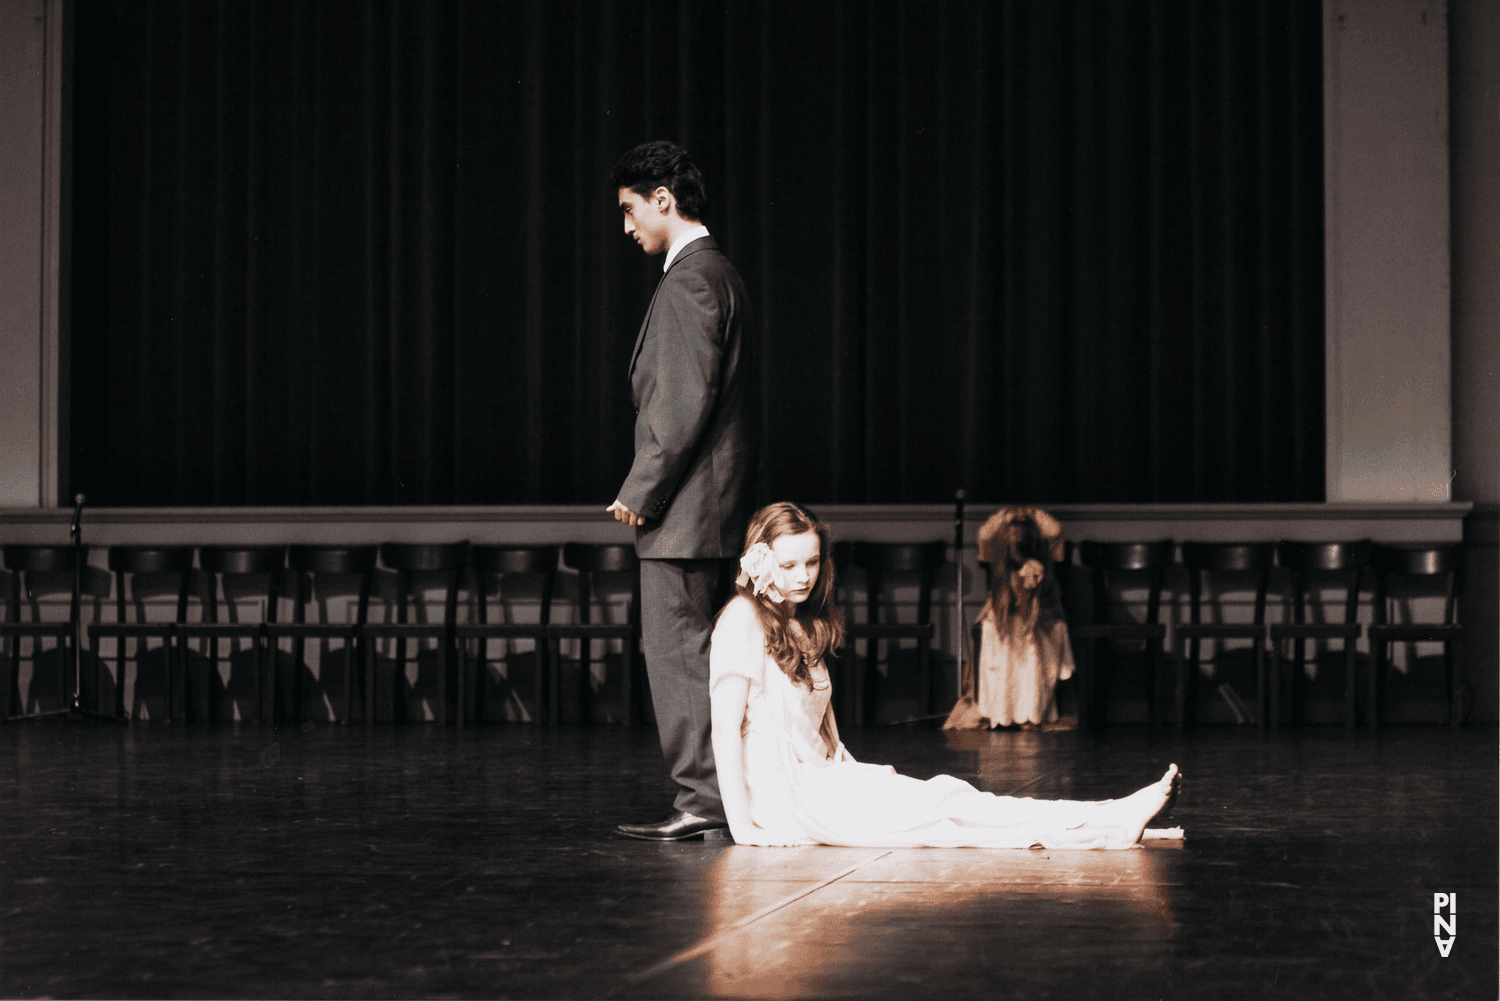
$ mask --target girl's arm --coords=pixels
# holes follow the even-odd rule
[[[730,674],[717,681],[711,693],[711,733],[721,795],[727,821],[734,840],[740,845],[773,846],[787,846],[794,842],[772,839],[770,833],[754,824],[751,815],[749,796],[745,778],[743,741],[741,731],[748,699],[749,679]]]
[[[753,824],[750,817],[749,797],[744,775],[743,743],[741,729],[747,705],[749,680],[743,677],[730,675],[718,680],[711,693],[711,737],[724,809],[731,832],[737,842],[745,843],[740,834],[748,833]]]

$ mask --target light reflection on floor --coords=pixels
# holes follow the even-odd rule
[[[840,985],[866,983],[872,966],[898,971],[918,982],[940,969],[949,977],[967,965],[975,970],[1025,962],[1023,945],[1029,928],[1048,927],[1048,935],[1065,934],[1071,924],[1097,938],[1100,928],[1129,946],[1136,964],[1154,962],[1150,943],[1164,943],[1174,931],[1167,854],[1151,848],[1119,852],[949,849],[736,848],[728,848],[705,876],[705,896],[710,902],[706,952],[683,963],[697,968],[703,994],[716,997],[797,997],[840,993]],[[806,894],[737,928],[737,923],[800,893]],[[856,870],[830,883],[825,880],[853,866]]]

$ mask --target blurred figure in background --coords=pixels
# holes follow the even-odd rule
[[[976,658],[971,651],[964,675],[962,695],[944,725],[949,729],[970,729],[1018,724],[1024,729],[1069,729],[1077,725],[1074,717],[1059,718],[1056,700],[1057,683],[1073,675],[1074,663],[1066,625],[1056,564],[1062,561],[1064,549],[1059,522],[1038,508],[1010,507],[997,512],[981,527],[978,537],[980,562],[991,563],[990,593],[976,620],[981,629],[975,683]]]

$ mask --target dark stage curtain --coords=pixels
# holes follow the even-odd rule
[[[746,278],[759,318],[765,419],[764,497],[854,503],[947,501],[960,485],[981,502],[1320,501],[1324,484],[1320,3],[1189,0],[875,3],[322,0],[118,0],[79,8],[75,44],[72,487],[111,505],[609,503],[632,458],[627,358],[660,269],[624,237],[607,172],[622,150],[647,138],[674,138],[696,154],[709,181],[709,225]]]

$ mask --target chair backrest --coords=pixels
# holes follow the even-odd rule
[[[557,571],[559,547],[554,545],[496,545],[487,544],[473,546],[471,552],[475,571],[485,574],[549,574]]]
[[[1189,571],[1223,572],[1254,572],[1268,570],[1272,565],[1274,557],[1274,545],[1270,542],[1247,542],[1217,543],[1187,542],[1183,545],[1183,564]]]
[[[314,593],[303,591],[304,575],[358,576],[360,579],[355,623],[362,625],[368,623],[368,610],[373,577],[377,565],[378,547],[372,545],[334,546],[314,545],[293,545],[288,548],[288,565],[298,576],[297,594],[294,601],[294,623],[305,622],[306,603],[314,598]]]
[[[204,546],[199,549],[199,566],[205,573],[224,574],[275,574],[284,568],[286,560],[286,546],[253,546],[241,547],[219,546]]]
[[[265,622],[276,622],[279,601],[280,575],[286,564],[286,546],[204,546],[199,549],[199,568],[211,576],[208,588],[208,620],[218,622],[218,591],[214,585],[214,579],[219,579],[225,601],[229,606],[232,619],[235,614],[235,597],[227,581],[221,579],[227,575],[267,575],[269,580],[265,592]]]
[[[529,546],[484,544],[473,546],[471,552],[473,566],[478,579],[474,594],[479,620],[484,623],[488,617],[486,578],[495,575],[534,575],[543,578],[540,599],[540,623],[546,625],[550,623],[554,581],[558,566],[559,547],[555,545],[533,545]]]
[[[1372,542],[1367,539],[1347,542],[1321,542],[1283,541],[1277,544],[1277,561],[1280,566],[1293,572],[1295,580],[1293,595],[1294,621],[1299,624],[1305,622],[1308,579],[1311,573],[1337,574],[1344,579],[1345,595],[1344,623],[1350,625],[1357,623],[1360,578],[1363,570],[1371,564]]]
[[[921,543],[894,543],[852,542],[852,565],[882,573],[935,571],[945,563],[947,558],[948,543],[943,540]]]
[[[152,573],[189,573],[193,568],[193,546],[172,546],[162,547],[119,545],[110,547],[108,551],[108,565],[110,570],[119,573],[141,574]]]
[[[1388,622],[1388,599],[1392,577],[1441,579],[1444,599],[1443,623],[1451,625],[1457,622],[1458,596],[1461,576],[1458,572],[1462,564],[1462,545],[1454,543],[1410,543],[1406,544],[1378,544],[1373,547],[1372,562],[1377,574],[1375,611],[1377,624]]]
[[[8,570],[29,573],[54,573],[73,572],[75,564],[74,547],[62,545],[25,545],[18,544],[3,546],[4,565]]]
[[[348,546],[328,546],[294,545],[289,547],[288,560],[290,567],[299,573],[340,574],[365,574],[375,571],[378,552],[377,547],[372,545]]]
[[[579,572],[578,612],[580,621],[586,623],[591,621],[591,609],[594,593],[594,575],[600,573],[628,573],[636,575],[632,588],[632,598],[628,614],[632,623],[639,621],[639,580],[638,573],[640,562],[633,545],[621,544],[593,544],[569,543],[563,547],[563,563]]]
[[[1369,539],[1350,542],[1318,542],[1282,541],[1277,544],[1277,563],[1284,568],[1296,571],[1344,571],[1361,569],[1370,565],[1373,545]]]
[[[109,547],[107,558],[108,568],[116,574],[116,601],[118,622],[127,622],[126,574],[132,577],[132,592],[139,614],[144,615],[144,598],[150,595],[141,586],[141,576],[160,575],[174,575],[178,578],[175,622],[186,623],[189,597],[193,582],[193,546],[150,546],[118,545]],[[168,593],[164,591],[157,591],[153,585],[150,593]]]
[[[1083,541],[1079,547],[1081,564],[1091,571],[1094,604],[1093,617],[1097,625],[1109,622],[1109,593],[1111,574],[1144,572],[1149,575],[1146,624],[1155,625],[1160,621],[1161,599],[1166,571],[1175,561],[1175,544],[1171,539],[1149,542],[1105,542]]]
[[[948,543],[942,540],[921,543],[895,543],[853,542],[850,557],[852,565],[863,568],[867,576],[867,621],[873,625],[881,621],[880,596],[884,575],[888,573],[915,572],[919,574],[917,623],[924,625],[930,622],[935,571],[946,563]]]
[[[1106,571],[1142,571],[1164,569],[1172,564],[1175,558],[1175,544],[1171,539],[1153,542],[1103,542],[1083,541],[1079,547],[1081,564],[1091,569]]]
[[[634,546],[629,544],[593,544],[567,543],[563,550],[563,562],[570,568],[591,573],[612,572],[633,572],[639,570],[639,561]]]
[[[46,595],[71,594],[74,586],[75,548],[69,545],[39,545],[17,544],[3,546],[4,564],[15,575],[7,581],[6,618],[18,621],[22,600],[29,602],[34,621],[41,621],[40,597]],[[85,569],[84,594],[94,600],[96,620],[99,600],[97,593],[90,594],[87,563],[88,547],[81,547]]]
[[[1372,560],[1379,573],[1415,576],[1433,576],[1455,573],[1461,565],[1462,547],[1457,544],[1433,543],[1416,543],[1412,544],[1381,544],[1373,547]]]
[[[460,573],[469,565],[471,548],[468,541],[440,544],[385,543],[380,546],[381,563],[398,574],[397,605],[398,622],[407,622],[412,575],[436,573],[448,575],[444,605],[444,622],[451,628],[456,622]]]
[[[416,573],[429,572],[451,572],[463,569],[469,563],[470,545],[467,541],[447,544],[423,544],[385,543],[380,548],[381,561],[387,568],[400,572]]]
[[[1274,559],[1275,547],[1271,541],[1259,542],[1184,542],[1182,549],[1182,562],[1189,572],[1190,584],[1190,609],[1191,623],[1201,622],[1201,600],[1205,575],[1221,573],[1250,573],[1256,576],[1256,596],[1253,622],[1258,625],[1264,623],[1269,574]]]

